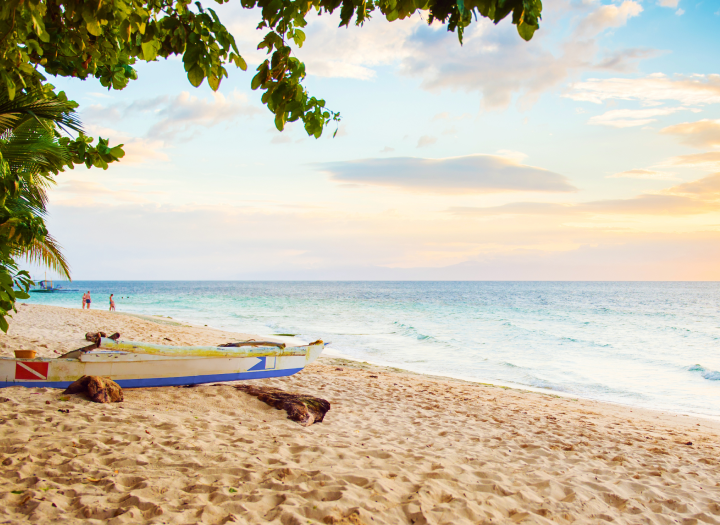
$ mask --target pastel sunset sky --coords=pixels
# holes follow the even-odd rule
[[[255,30],[259,14],[233,5],[216,7],[250,65],[247,73],[231,68],[218,93],[189,85],[179,59],[138,66],[139,78],[123,91],[105,91],[97,81],[51,80],[81,105],[81,117],[89,134],[125,144],[126,158],[106,171],[78,169],[61,174],[51,194],[49,229],[63,246],[76,279],[175,279],[720,280],[720,3],[716,0],[545,0],[542,26],[530,43],[522,41],[511,24],[473,23],[462,45],[441,26],[428,27],[421,17],[390,23],[378,16],[361,28],[337,29],[337,17],[319,16],[308,25],[306,45],[296,53],[307,64],[309,91],[343,116],[336,138],[331,127],[320,140],[308,138],[299,124],[280,133],[249,83],[264,54],[254,50],[263,34]]]

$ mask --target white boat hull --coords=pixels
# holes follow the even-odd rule
[[[110,378],[124,388],[174,386],[255,379],[293,375],[317,359],[326,344],[320,341],[306,346],[279,348],[231,348],[203,347],[197,351],[203,355],[190,355],[186,352],[175,351],[175,356],[155,353],[162,346],[122,342],[112,345],[104,340],[101,349],[86,353],[75,359],[49,358],[26,359],[0,358],[0,388],[13,386],[65,388],[84,375],[96,375]],[[140,353],[118,350],[106,347],[127,348],[132,344],[136,350],[155,349],[153,353]],[[208,352],[227,356],[207,356]]]

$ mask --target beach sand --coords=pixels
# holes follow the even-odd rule
[[[720,524],[720,425],[715,421],[421,375],[323,356],[317,362],[293,377],[248,382],[326,398],[333,404],[323,423],[303,428],[278,411],[228,385],[126,390],[123,404],[94,404],[77,395],[64,400],[58,390],[15,387],[0,389],[0,523],[196,523],[353,524],[603,523]],[[209,344],[240,339],[242,335],[107,312],[32,305],[20,307],[8,335],[0,335],[1,350],[7,355],[17,348],[36,348],[45,356],[83,346],[85,331],[120,331],[122,338],[180,344]]]

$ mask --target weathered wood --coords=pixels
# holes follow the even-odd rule
[[[309,395],[288,393],[276,388],[270,387],[261,387],[250,385],[234,385],[235,388],[256,397],[261,401],[279,410],[285,410],[288,415],[288,419],[298,422],[304,426],[322,422],[326,413],[330,410],[331,404],[326,400]]]
[[[120,338],[120,334],[116,332],[108,337],[105,332],[99,331],[101,332],[89,332],[85,334],[85,339],[92,342],[96,342],[99,347],[102,338],[108,338],[113,340],[117,340]]]
[[[110,379],[99,376],[83,376],[72,384],[62,393],[66,394],[87,393],[91,401],[98,403],[122,402],[124,399],[123,391],[119,385]]]
[[[104,337],[107,337],[107,334],[104,332],[89,332],[85,334],[85,338],[87,341],[96,342],[99,344],[99,340]]]

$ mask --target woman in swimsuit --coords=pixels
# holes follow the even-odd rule
[[[115,311],[115,304],[113,299],[113,295],[115,294],[111,294],[109,300],[110,307],[109,308],[110,311]]]

